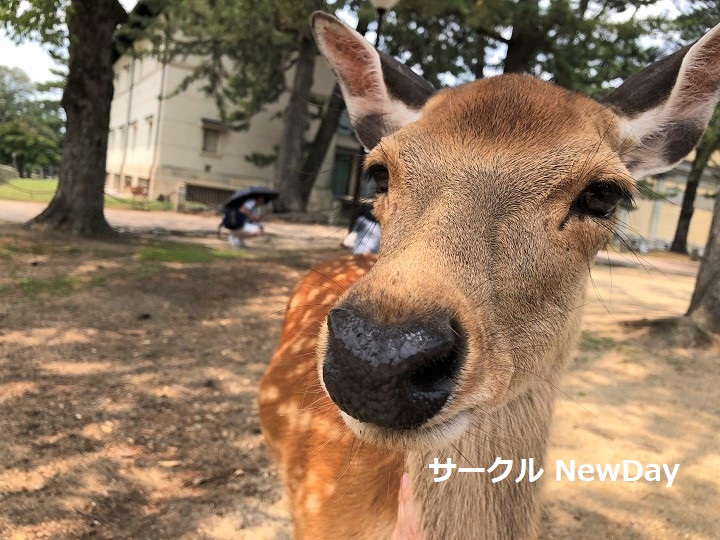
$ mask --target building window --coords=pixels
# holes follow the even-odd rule
[[[124,85],[126,80],[128,88],[131,87],[133,82],[130,73],[130,65],[129,63],[124,66],[123,67],[123,71],[122,80]]]
[[[203,128],[202,151],[205,153],[218,155],[220,150],[220,141],[221,131],[212,128],[204,127]]]

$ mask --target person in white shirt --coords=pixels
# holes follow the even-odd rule
[[[258,196],[246,200],[241,206],[239,210],[245,217],[245,221],[242,227],[232,230],[228,239],[231,246],[244,246],[244,238],[261,236],[264,231],[261,221],[261,216],[257,209],[267,203],[264,196]]]
[[[351,254],[359,254],[378,253],[380,244],[380,229],[379,224],[372,211],[372,207],[362,207],[357,213],[350,232],[342,243],[343,247],[351,248]]]
[[[356,234],[355,241],[351,254],[359,254],[378,253],[380,244],[380,228],[378,222],[361,215],[357,218],[355,226],[353,230]]]

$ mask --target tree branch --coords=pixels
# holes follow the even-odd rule
[[[476,32],[480,34],[500,42],[507,44],[511,41],[503,37],[497,32],[493,30],[484,28],[475,28]]]

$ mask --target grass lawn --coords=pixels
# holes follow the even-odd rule
[[[56,190],[58,181],[54,179],[13,179],[6,183],[0,183],[0,199],[20,201],[39,202],[49,203]],[[124,209],[136,209],[156,211],[169,211],[173,210],[172,202],[145,201],[138,199],[128,199],[105,194],[105,207]],[[198,203],[188,203],[188,206],[195,207],[196,205],[204,207]]]
[[[23,179],[14,179],[4,183],[0,183],[0,199],[23,201],[44,202],[49,202],[55,192],[57,185],[57,180]]]
[[[213,249],[203,245],[168,241],[156,241],[139,249],[134,256],[135,260],[143,262],[194,264],[210,263],[217,260],[242,258],[247,256],[246,252],[238,250],[229,250]]]

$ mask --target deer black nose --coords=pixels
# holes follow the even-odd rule
[[[328,315],[329,340],[327,354],[323,364],[323,380],[330,397],[342,411],[358,420],[389,428],[406,429],[417,427],[438,413],[451,395],[460,363],[460,338],[448,319],[434,324],[422,324],[399,327],[380,326],[348,309],[334,308]]]

